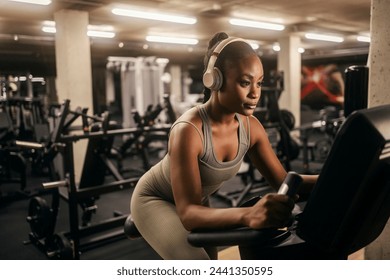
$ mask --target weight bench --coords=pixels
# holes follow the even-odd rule
[[[238,245],[241,259],[323,259],[347,259],[349,255],[368,245],[380,235],[390,216],[390,104],[373,108],[356,111],[347,118],[337,134],[329,154],[320,173],[317,183],[306,203],[302,212],[296,215],[294,224],[286,229],[267,229],[257,230],[246,228],[216,231],[196,231],[189,233],[188,238],[189,243],[196,247]]]

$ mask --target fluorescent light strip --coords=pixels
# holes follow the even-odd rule
[[[87,33],[88,36],[91,37],[108,38],[113,38],[115,37],[115,33],[114,32],[102,31],[92,30],[88,30]]]
[[[144,19],[155,20],[171,22],[185,24],[194,24],[197,22],[197,18],[189,17],[179,16],[167,14],[155,13],[142,11],[123,9],[117,8],[112,9],[112,14],[123,16],[132,17]]]
[[[44,5],[48,5],[51,4],[52,1],[50,0],[9,0],[7,1],[18,2],[30,4]]]
[[[180,38],[174,37],[156,36],[147,36],[146,39],[149,42],[156,42],[165,43],[180,44],[195,45],[199,42],[198,41],[197,39],[189,38]]]
[[[43,32],[48,33],[56,33],[56,28],[52,26],[43,26],[42,29]]]
[[[337,36],[327,35],[312,33],[306,33],[305,36],[305,38],[315,40],[327,41],[340,43],[344,41],[344,38]]]
[[[270,23],[255,21],[240,19],[239,19],[234,18],[229,20],[229,23],[233,25],[239,26],[250,27],[255,28],[272,30],[281,31],[285,29],[285,28],[283,25],[279,24]]]
[[[357,41],[361,42],[365,42],[370,43],[371,41],[370,37],[368,36],[357,36]]]
[[[115,32],[107,31],[103,31],[106,30],[112,30],[114,29],[110,26],[102,26],[88,25],[88,29],[87,34],[90,37],[109,38],[114,38],[115,36]],[[46,21],[44,26],[42,27],[42,31],[48,33],[56,33],[56,31],[55,22],[51,21]]]

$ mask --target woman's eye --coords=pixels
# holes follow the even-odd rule
[[[242,81],[240,82],[241,86],[242,86],[246,87],[250,85],[250,82],[248,81]]]
[[[264,81],[260,81],[262,82],[258,82],[258,87],[262,87],[264,83]]]

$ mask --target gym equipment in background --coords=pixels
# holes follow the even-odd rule
[[[0,99],[0,185],[3,183],[15,183],[20,185],[20,192],[24,193],[26,186],[26,179],[27,175],[26,164],[26,159],[23,155],[18,147],[14,143],[17,138],[17,131],[14,126],[11,116],[9,107],[6,99]]]
[[[42,184],[45,189],[52,190],[52,203],[50,207],[43,199],[35,197],[31,200],[27,220],[30,225],[29,242],[33,244],[50,258],[68,259],[79,259],[82,252],[124,238],[122,226],[127,216],[119,211],[113,211],[113,218],[96,221],[91,221],[92,214],[98,209],[95,203],[101,195],[133,188],[140,177],[123,178],[107,157],[115,136],[137,133],[141,130],[145,132],[156,131],[164,131],[168,133],[171,125],[162,125],[151,127],[116,129],[115,125],[109,121],[109,115],[104,113],[100,116],[88,116],[85,109],[70,111],[70,101],[66,100],[61,106],[59,117],[51,136],[51,144],[62,148],[58,150],[61,160],[60,180]],[[75,175],[73,145],[76,141],[88,140],[88,145],[80,182],[76,183]],[[57,216],[61,199],[67,202],[69,214],[69,231],[55,232]],[[71,125],[78,117],[82,117],[82,127],[76,127]],[[109,172],[115,178],[107,183],[106,176]],[[79,206],[82,210],[83,215],[79,216]]]
[[[344,99],[344,116],[346,117],[350,115],[353,111],[361,109],[367,108],[368,100],[368,91],[369,69],[367,66],[361,65],[355,65],[348,67],[345,71],[345,77],[346,81]]]
[[[143,165],[141,170],[137,170],[142,174],[151,168],[156,162],[162,158],[161,155],[166,155],[168,144],[168,134],[164,131],[156,131],[146,132],[141,128],[159,125],[160,122],[158,118],[163,112],[167,115],[164,118],[166,124],[172,125],[176,120],[176,115],[171,105],[169,95],[164,95],[164,104],[149,105],[143,116],[137,111],[133,109],[133,118],[137,128],[139,128],[139,131],[131,134],[126,137],[119,146],[114,146],[112,150],[117,163],[118,168],[121,173],[131,171],[135,171],[133,166],[130,170],[123,167],[123,162],[130,157],[139,156],[141,158]]]
[[[303,167],[305,173],[312,173],[309,167],[310,162],[309,158],[309,154],[311,151],[311,161],[324,162],[329,153],[336,134],[341,125],[344,121],[353,111],[367,108],[368,100],[368,90],[369,68],[364,65],[354,65],[346,68],[345,73],[345,82],[344,105],[343,111],[333,106],[328,106],[321,110],[320,111],[320,120],[304,124],[296,129],[300,129],[300,138],[302,145]],[[320,131],[323,137],[315,140],[314,142],[309,140],[310,135]]]
[[[295,128],[295,130],[299,130],[300,147],[302,152],[303,173],[308,174],[318,174],[319,171],[311,169],[310,164],[314,162],[320,164],[317,168],[321,169],[321,165],[326,160],[336,135],[340,127],[345,120],[345,116],[339,115],[343,112],[333,106],[329,106],[319,111],[320,119],[309,123],[307,123]]]
[[[122,128],[128,128],[136,126],[133,121],[132,114],[133,109],[143,116],[149,104],[160,104],[164,102],[164,84],[162,77],[166,66],[169,60],[152,56],[150,57],[108,57],[106,68],[107,77],[106,90],[107,95],[106,99],[108,103],[107,105],[117,107],[122,113]],[[119,82],[120,87],[115,87],[115,80]]]

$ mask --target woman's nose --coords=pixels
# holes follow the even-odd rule
[[[260,89],[256,87],[251,87],[251,89],[248,96],[253,99],[259,98],[260,96]]]

